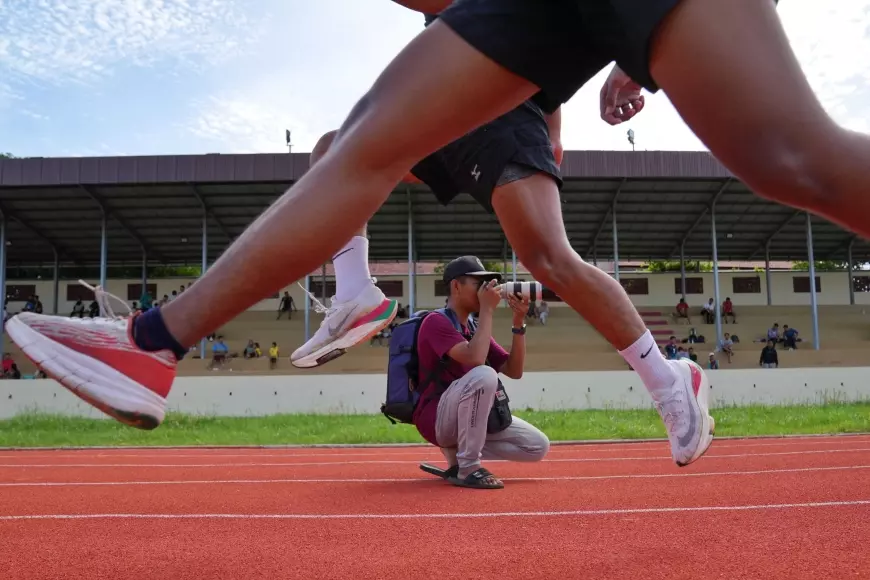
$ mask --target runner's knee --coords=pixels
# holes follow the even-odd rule
[[[545,286],[557,292],[567,287],[569,279],[577,279],[574,271],[578,264],[582,264],[582,260],[569,246],[563,247],[554,247],[542,244],[534,246],[523,252],[522,264],[526,265],[535,280],[540,282]]]

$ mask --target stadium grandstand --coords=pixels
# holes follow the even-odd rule
[[[870,258],[870,243],[825,220],[758,198],[706,152],[620,152],[574,151],[564,154],[563,219],[572,244],[579,254],[619,280],[664,348],[673,336],[677,345],[704,364],[712,352],[723,368],[755,368],[771,327],[797,329],[796,351],[780,346],[780,367],[870,365],[870,328],[865,310],[870,304],[870,272],[861,271]],[[250,223],[308,169],[308,153],[87,158],[0,159],[0,282],[6,289],[6,317],[34,307],[45,313],[89,316],[93,295],[78,280],[101,285],[136,308],[145,290],[154,301],[169,300],[195,280]],[[507,278],[528,279],[495,219],[464,194],[450,207],[440,207],[424,185],[400,186],[369,223],[371,270],[386,294],[399,300],[406,313],[443,305],[445,294],[438,275],[439,264],[458,255],[473,254],[506,272]],[[289,363],[289,355],[321,322],[303,288],[325,304],[335,290],[330,264],[263,301],[196,346],[178,368],[180,376],[220,372],[248,374],[283,373],[384,373],[388,336],[378,338],[319,369],[299,371]],[[527,371],[584,370],[625,370],[625,361],[583,320],[549,291],[545,294],[547,317],[530,316]],[[28,377],[36,371],[10,340],[3,340],[4,351]],[[255,342],[264,354],[274,341],[282,350],[277,368],[270,368],[267,357],[246,357]],[[709,319],[702,309],[711,298],[717,306],[730,299],[735,321],[715,307]],[[508,309],[494,331],[498,341],[510,341]],[[726,332],[735,339],[730,358],[718,346]],[[223,342],[230,357],[213,361],[214,345]],[[292,311],[279,313],[284,290],[292,299]],[[689,305],[687,320],[675,314],[681,298]],[[293,257],[274,255],[276,269]]]

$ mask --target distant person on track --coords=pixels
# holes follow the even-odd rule
[[[481,465],[481,459],[496,459],[528,462],[541,461],[549,450],[549,440],[543,432],[520,418],[514,416],[507,427],[497,433],[488,433],[488,417],[500,385],[499,373],[514,379],[522,378],[526,352],[525,342],[527,305],[511,294],[509,301],[513,313],[512,324],[513,337],[509,353],[492,338],[494,312],[502,299],[495,287],[501,279],[501,274],[486,271],[479,259],[467,256],[453,260],[444,268],[443,281],[450,289],[446,307],[454,313],[462,329],[460,334],[449,318],[440,312],[432,312],[422,322],[418,332],[419,381],[421,385],[427,375],[436,371],[445,356],[448,360],[445,369],[423,390],[413,416],[414,424],[425,440],[441,448],[449,464],[445,478],[456,486],[496,489],[505,487],[503,482]],[[476,327],[472,335],[469,315],[476,312]]]

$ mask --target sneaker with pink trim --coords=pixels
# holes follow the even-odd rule
[[[25,312],[10,318],[6,324],[6,333],[40,369],[80,398],[120,422],[137,428],[150,430],[160,425],[165,415],[166,401],[176,374],[177,359],[171,351],[147,352],[136,346],[131,334],[135,315],[116,316],[108,304],[109,297],[116,299],[129,309],[123,301],[98,287],[94,288],[81,281],[79,282],[93,290],[100,309],[101,318],[72,318],[43,315]]]
[[[332,298],[329,307],[325,306],[306,290],[315,305],[315,311],[326,315],[320,327],[311,339],[291,354],[291,363],[298,368],[307,368],[319,366],[343,355],[349,349],[368,340],[387,327],[394,319],[398,310],[397,300],[389,300],[373,282],[368,285],[356,296],[351,300],[340,302]]]
[[[679,359],[673,363],[678,375],[671,387],[670,393],[654,404],[666,426],[673,459],[678,466],[683,467],[699,459],[707,452],[713,441],[715,426],[715,421],[709,413],[709,396],[710,384],[702,368],[688,359]]]

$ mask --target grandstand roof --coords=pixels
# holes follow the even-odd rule
[[[102,211],[108,214],[109,262],[115,264],[141,262],[144,248],[150,261],[169,264],[200,264],[203,211],[208,215],[209,261],[213,261],[256,217],[308,169],[308,153],[289,154],[205,155],[134,157],[0,159],[0,210],[7,216],[8,265],[32,265],[52,262],[56,248],[63,261],[89,265],[99,261]],[[564,160],[563,215],[572,246],[586,259],[612,260],[612,209],[616,203],[620,260],[677,259],[684,240],[686,259],[711,259],[711,205],[715,199],[719,260],[763,260],[766,242],[770,241],[771,260],[805,260],[807,254],[804,213],[757,198],[707,152],[650,152],[568,151]],[[370,222],[370,258],[374,261],[402,261],[407,260],[409,191],[413,210],[416,257],[418,261],[434,261],[469,252],[486,259],[501,259],[507,243],[497,222],[464,193],[450,207],[440,207],[425,186],[400,186]],[[824,220],[813,217],[815,259],[844,259],[853,235]],[[870,259],[870,243],[858,237],[853,246],[854,259]]]

